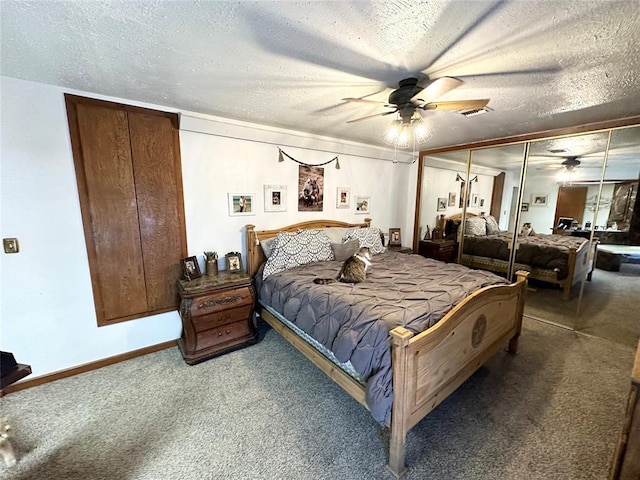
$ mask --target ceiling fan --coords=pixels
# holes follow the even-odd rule
[[[580,159],[581,156],[573,155],[575,156],[570,156],[562,157],[565,159],[560,163],[554,164],[537,167],[537,170],[560,170],[564,172],[574,172],[579,166],[580,169],[587,168],[602,168],[599,166],[594,166],[584,165],[581,167],[582,163]]]
[[[344,98],[343,101],[380,105],[392,109],[383,112],[347,121],[346,123],[352,123],[376,117],[397,113],[405,124],[410,123],[416,111],[438,110],[466,112],[479,111],[488,105],[489,99],[450,101],[433,101],[438,97],[462,85],[464,82],[456,78],[444,76],[434,80],[424,87],[418,85],[419,80],[414,77],[407,78],[399,82],[398,88],[389,94],[388,103],[362,98]]]

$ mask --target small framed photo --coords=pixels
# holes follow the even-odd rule
[[[371,196],[355,196],[354,201],[356,209],[355,214],[366,214],[370,213],[371,205]]]
[[[197,278],[201,277],[201,273],[198,262],[196,256],[190,256],[192,257],[187,257],[181,260],[182,264],[182,269],[185,279],[189,281]]]
[[[287,187],[286,185],[264,185],[264,212],[286,212]]]
[[[456,203],[456,192],[449,192],[448,197],[448,201],[447,206],[451,207],[455,207]]]
[[[532,203],[531,201],[532,206],[547,206],[548,202],[548,195],[546,194],[535,194],[533,195],[532,196]]]
[[[524,203],[524,201],[521,205],[521,211],[526,212],[530,211],[529,210],[529,203]]]
[[[225,255],[226,265],[226,270],[229,272],[242,272],[242,264],[241,253],[237,252],[230,252]]]
[[[441,197],[440,196],[437,200],[437,211],[442,211],[446,210],[447,206],[447,198]]]
[[[485,202],[485,199],[480,199],[479,204],[480,207],[483,207]]]
[[[336,204],[336,208],[350,208],[350,188],[346,187],[337,187]]]
[[[478,194],[472,194],[471,197],[471,202],[473,206],[478,206],[478,202],[479,198]]]
[[[400,246],[402,245],[401,240],[401,229],[399,228],[390,228],[389,231],[389,243],[388,241],[389,246]]]
[[[251,215],[255,215],[255,203],[254,194],[244,193],[229,193],[228,198],[229,216]]]

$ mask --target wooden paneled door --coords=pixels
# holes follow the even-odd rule
[[[560,186],[558,193],[554,223],[554,227],[558,225],[558,221],[560,217],[566,217],[573,218],[577,223],[582,225],[586,202],[588,187],[578,186]]]
[[[172,114],[74,96],[66,95],[69,124],[98,324],[103,325],[177,309],[179,301],[176,282],[180,275],[180,259],[187,255],[177,118]]]

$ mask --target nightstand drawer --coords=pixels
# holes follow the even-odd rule
[[[246,305],[253,305],[254,299],[248,286],[231,291],[217,293],[200,297],[193,300],[191,307],[191,317],[197,317]]]
[[[242,320],[246,321],[251,316],[253,305],[246,305],[236,308],[212,313],[202,317],[193,318],[193,325],[196,332],[200,332],[225,325],[231,323]]]
[[[211,347],[245,337],[249,337],[251,334],[249,323],[245,318],[245,320],[225,325],[202,332],[198,333],[197,338],[197,349],[202,349]]]

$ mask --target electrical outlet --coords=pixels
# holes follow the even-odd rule
[[[19,246],[17,238],[5,238],[3,239],[4,251],[6,253],[18,253],[19,251]]]

